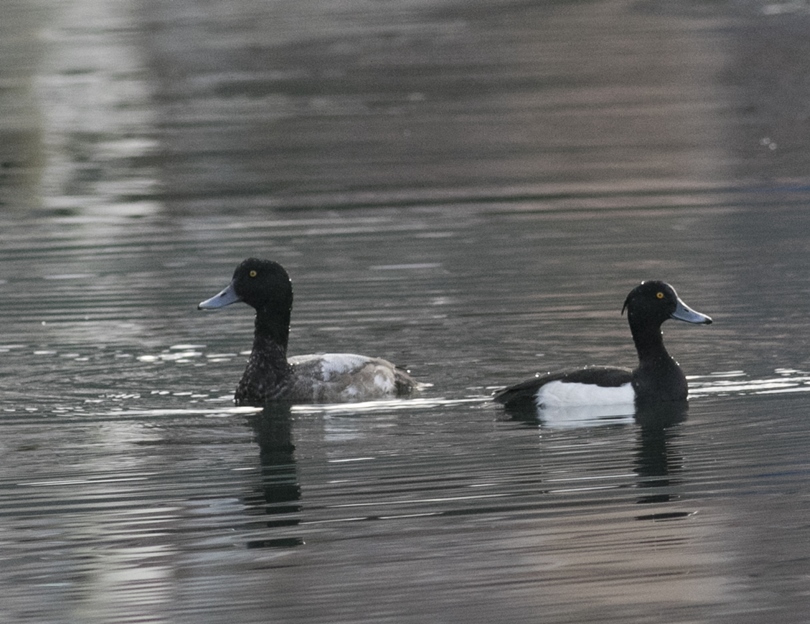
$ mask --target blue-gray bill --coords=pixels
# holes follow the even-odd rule
[[[671,318],[691,323],[700,324],[712,324],[712,319],[708,316],[693,310],[686,305],[683,301],[678,298],[675,311],[671,314]]]
[[[226,288],[216,295],[198,304],[198,309],[204,310],[217,309],[224,307],[242,300],[236,293],[232,282]]]

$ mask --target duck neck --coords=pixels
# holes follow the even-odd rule
[[[283,359],[286,363],[286,355],[289,336],[290,310],[265,308],[257,309],[255,321],[253,355],[265,354],[273,358]]]
[[[677,363],[669,354],[664,346],[660,325],[636,327],[631,326],[632,333],[639,359],[639,366],[633,372],[633,387],[636,393],[636,402],[684,401],[687,397],[688,391],[688,385],[684,374]]]
[[[664,346],[661,327],[657,325],[655,326],[646,325],[644,326],[631,326],[632,335],[638,355],[641,366],[647,364],[673,360]]]

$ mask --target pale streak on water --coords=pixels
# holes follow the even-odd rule
[[[805,622],[807,610],[808,513],[808,278],[806,10],[800,3],[579,2],[233,2],[83,0],[69,3],[8,1],[0,21],[0,202],[0,591],[1,622],[712,622]],[[413,400],[294,408],[272,413],[232,407],[231,397],[250,343],[251,317],[243,306],[203,315],[194,306],[226,285],[235,264],[246,255],[272,256],[290,269],[296,293],[290,352],[357,351],[393,359],[433,386]],[[620,303],[636,281],[652,277],[670,280],[688,304],[714,317],[712,327],[667,323],[666,341],[690,376],[690,410],[665,423],[621,414],[555,413],[529,423],[509,417],[487,399],[493,390],[542,370],[586,364],[632,364],[634,357]]]

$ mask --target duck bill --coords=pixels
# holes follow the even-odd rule
[[[690,323],[701,324],[712,324],[712,319],[708,316],[693,310],[678,298],[675,311],[671,314],[671,318]]]
[[[236,294],[233,283],[233,282],[226,287],[226,288],[216,295],[198,304],[198,309],[203,310],[219,309],[237,302],[241,302],[241,298]]]

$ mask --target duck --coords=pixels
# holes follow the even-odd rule
[[[622,314],[627,310],[627,317],[639,362],[635,369],[603,366],[592,366],[546,373],[497,391],[493,396],[494,401],[503,405],[508,410],[525,413],[529,411],[586,406],[630,406],[630,409],[673,402],[686,402],[688,394],[688,383],[680,366],[669,354],[664,346],[661,327],[666,320],[673,319],[695,324],[712,324],[712,318],[692,309],[683,302],[671,285],[662,281],[650,280],[642,282],[630,291],[623,305]]]
[[[276,402],[299,403],[336,403],[373,400],[408,396],[421,387],[406,371],[383,359],[348,353],[327,353],[287,357],[287,352],[293,297],[292,282],[286,270],[276,261],[248,258],[238,265],[228,286],[212,297],[198,304],[199,310],[217,310],[241,301],[256,310],[253,345],[244,373],[236,388],[234,399],[237,406],[264,406]]]

